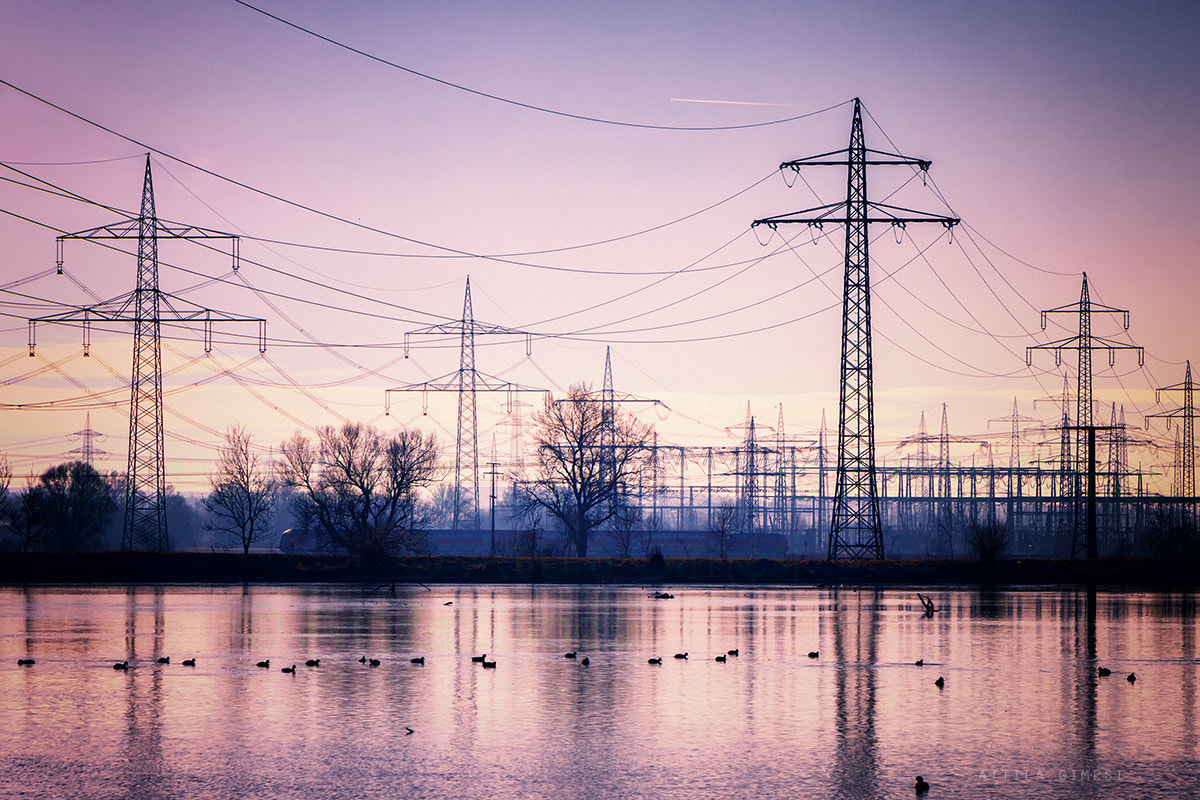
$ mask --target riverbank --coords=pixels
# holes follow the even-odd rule
[[[668,585],[681,584],[775,584],[792,585],[869,584],[957,585],[966,584],[1038,585],[1106,585],[1188,590],[1200,588],[1200,565],[1195,562],[1103,559],[1094,562],[1050,560],[1001,560],[991,565],[962,561],[829,562],[822,560],[760,559],[688,559],[539,558],[440,556],[404,556],[368,562],[354,556],[209,553],[136,553],[104,552],[64,554],[42,553],[0,553],[0,581],[1,585],[100,583],[370,582],[375,583],[552,583]]]

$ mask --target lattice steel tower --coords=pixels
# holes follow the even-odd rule
[[[765,225],[774,230],[779,224],[802,223],[817,227],[827,223],[845,225],[844,278],[837,474],[828,558],[884,558],[875,462],[873,383],[872,371],[868,229],[870,223],[887,223],[901,229],[909,223],[939,222],[949,228],[961,220],[867,200],[867,166],[904,165],[927,172],[931,161],[865,148],[860,99],[855,100],[848,148],[780,164],[780,169],[797,171],[806,166],[845,166],[847,170],[846,201],[753,221],[753,226]]]
[[[231,234],[160,220],[156,214],[150,158],[147,154],[139,217],[57,237],[59,273],[63,272],[63,248],[65,240],[137,239],[137,287],[130,293],[100,303],[30,320],[30,355],[35,347],[34,329],[37,323],[83,324],[85,357],[89,353],[91,325],[109,323],[133,323],[134,343],[132,369],[128,463],[125,493],[125,515],[122,542],[122,550],[169,550],[165,511],[166,478],[165,474],[161,340],[161,324],[202,323],[206,353],[211,352],[214,323],[253,322],[259,323],[258,352],[265,352],[265,319],[240,317],[203,307],[159,289],[158,238],[231,241],[234,271],[239,268],[238,237]]]
[[[1173,420],[1181,421],[1177,454],[1175,491],[1184,504],[1189,520],[1195,517],[1196,486],[1195,481],[1195,459],[1194,422],[1197,417],[1194,401],[1194,387],[1189,359],[1186,363],[1184,380],[1179,383],[1156,389],[1156,402],[1158,402],[1162,393],[1182,393],[1182,405],[1174,410],[1146,416],[1147,421],[1158,418],[1167,420],[1168,429]]]
[[[1097,428],[1109,428],[1096,425],[1093,418],[1094,400],[1093,396],[1092,351],[1097,350],[1108,350],[1110,367],[1114,363],[1116,350],[1137,350],[1140,365],[1144,364],[1144,352],[1141,347],[1094,335],[1092,331],[1092,315],[1100,313],[1122,314],[1123,329],[1128,330],[1129,311],[1091,302],[1086,271],[1083,275],[1080,301],[1041,312],[1041,329],[1046,330],[1048,314],[1069,314],[1078,318],[1078,335],[1027,348],[1027,365],[1032,365],[1032,353],[1036,350],[1050,350],[1054,352],[1056,365],[1061,365],[1063,351],[1077,351],[1077,384],[1075,425],[1068,426],[1064,409],[1064,432],[1068,427],[1075,432],[1073,452],[1069,460],[1071,472],[1068,476],[1069,491],[1074,500],[1072,547],[1072,558],[1087,552],[1087,520],[1083,503],[1089,471],[1095,465],[1089,466],[1089,436],[1094,439]]]

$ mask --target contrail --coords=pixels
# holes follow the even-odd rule
[[[791,107],[791,104],[770,103],[764,102],[738,101],[707,99],[677,98],[669,98],[670,101],[675,102],[737,105],[752,106],[779,107]]]

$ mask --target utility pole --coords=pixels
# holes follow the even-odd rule
[[[1074,455],[1072,462],[1072,493],[1076,497],[1072,541],[1072,558],[1078,557],[1089,545],[1089,521],[1081,511],[1079,499],[1083,493],[1082,481],[1085,473],[1091,483],[1094,479],[1094,442],[1092,352],[1096,350],[1108,351],[1110,367],[1115,363],[1115,352],[1119,350],[1135,350],[1138,354],[1139,365],[1144,364],[1144,351],[1142,347],[1119,342],[1092,334],[1092,315],[1100,313],[1122,314],[1122,329],[1128,330],[1129,311],[1094,303],[1090,299],[1088,279],[1085,271],[1083,275],[1080,301],[1041,312],[1041,329],[1045,331],[1048,316],[1052,314],[1069,314],[1078,318],[1078,331],[1076,335],[1038,345],[1027,347],[1027,365],[1032,365],[1032,355],[1034,350],[1049,350],[1054,352],[1056,366],[1061,365],[1063,351],[1077,351],[1077,384],[1075,425],[1063,428],[1076,431]],[[1094,515],[1094,496],[1089,501],[1088,514]],[[1090,535],[1094,538],[1094,518]]]
[[[175,325],[202,324],[205,353],[211,353],[215,323],[259,323],[258,347],[261,354],[266,348],[266,319],[236,316],[200,306],[159,289],[158,239],[229,240],[234,270],[239,270],[239,236],[161,220],[156,215],[150,157],[147,153],[140,212],[137,217],[56,238],[58,269],[62,273],[65,240],[138,240],[136,288],[131,292],[94,305],[29,320],[29,352],[34,356],[36,323],[82,324],[84,356],[89,354],[91,329],[94,324],[131,323],[134,331],[128,456],[122,550],[169,550],[169,541],[165,511],[166,477],[164,447],[163,399],[160,328],[163,323]]]
[[[479,477],[478,431],[476,397],[478,392],[506,392],[509,414],[517,401],[514,395],[520,392],[544,392],[544,390],[522,387],[478,371],[475,366],[475,339],[477,335],[524,335],[526,339],[526,356],[531,353],[531,335],[527,332],[476,322],[473,315],[469,275],[466,280],[462,317],[458,320],[431,325],[405,334],[404,355],[408,359],[410,337],[419,335],[454,336],[460,340],[460,365],[457,371],[425,382],[408,384],[385,390],[385,414],[390,414],[390,392],[421,392],[423,396],[423,410],[428,413],[427,392],[456,392],[458,396],[458,415],[456,436],[452,530],[463,530],[467,523],[462,517],[462,504],[470,503],[471,530],[480,530],[479,500],[480,496]]]
[[[844,149],[783,163],[779,169],[797,172],[808,166],[843,166],[847,168],[846,201],[753,221],[752,227],[764,225],[774,231],[780,224],[801,223],[818,228],[827,223],[845,225],[844,271],[837,477],[828,558],[882,559],[884,555],[874,450],[874,415],[871,340],[868,228],[871,223],[885,223],[902,230],[908,223],[938,222],[950,229],[960,219],[934,215],[867,200],[867,166],[904,165],[927,172],[930,161],[866,148],[860,100],[855,98],[849,145]]]
[[[486,474],[491,477],[490,505],[490,543],[489,554],[492,558],[496,556],[496,541],[495,537],[496,527],[496,478],[498,474],[499,463],[496,459],[496,441],[495,436],[493,433],[492,450],[492,459],[488,464],[489,470]]]
[[[1196,500],[1194,422],[1197,417],[1194,401],[1194,387],[1189,359],[1186,363],[1184,381],[1156,389],[1156,404],[1162,393],[1182,393],[1182,405],[1176,409],[1146,416],[1147,423],[1152,419],[1165,419],[1168,431],[1174,419],[1181,421],[1176,470],[1177,494],[1184,506],[1186,521],[1190,524],[1195,520],[1195,504]]]

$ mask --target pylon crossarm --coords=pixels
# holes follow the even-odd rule
[[[883,159],[869,159],[857,162],[850,162],[850,148],[841,149],[798,159],[790,160],[781,164],[780,169],[790,169],[797,170],[804,166],[847,166],[853,163],[861,163],[867,166],[907,165],[917,167],[923,171],[927,171],[931,165],[931,161],[868,148],[863,148],[862,152],[884,157]],[[831,157],[845,154],[846,158],[836,159]]]
[[[948,228],[961,223],[959,218],[943,216],[880,203],[868,202],[864,207],[881,212],[878,216],[865,215],[847,218],[845,211],[847,203],[843,202],[819,206],[756,220],[751,223],[752,227],[764,225],[774,228],[777,224],[803,223],[814,225],[822,225],[826,223],[856,223],[904,225],[910,223],[940,223]]]

